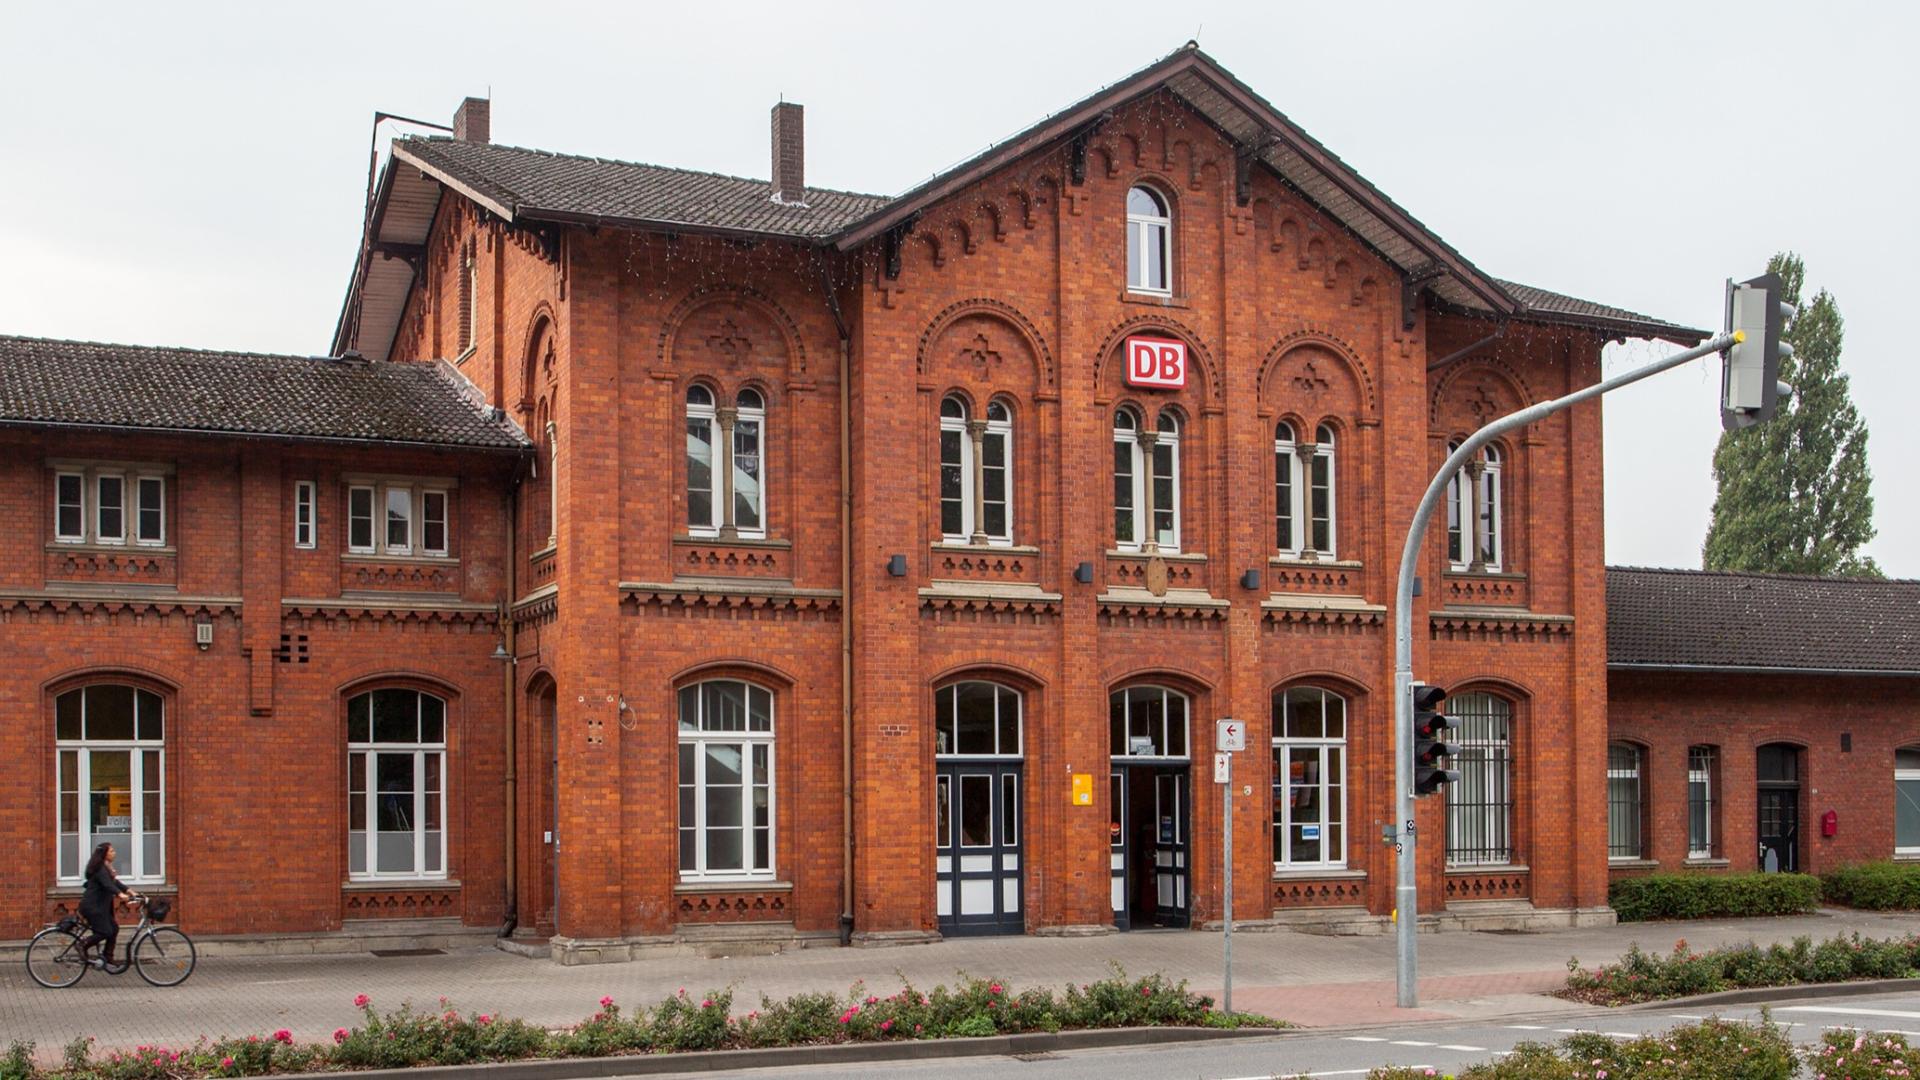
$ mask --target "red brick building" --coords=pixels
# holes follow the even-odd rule
[[[1420,490],[1455,440],[1496,415],[1595,381],[1603,343],[1625,335],[1699,341],[1700,332],[1489,277],[1202,53],[1188,47],[895,199],[805,187],[800,107],[775,108],[771,183],[492,145],[485,101],[468,100],[450,138],[402,138],[379,180],[333,350],[362,360],[261,362],[287,375],[254,388],[263,423],[174,419],[205,379],[253,383],[181,357],[177,381],[142,388],[119,420],[94,420],[70,395],[10,404],[1,504],[16,523],[0,642],[31,661],[0,686],[13,705],[4,825],[37,870],[0,885],[0,937],[20,935],[65,894],[69,853],[106,828],[159,829],[160,881],[181,888],[183,919],[204,932],[333,931],[355,918],[437,916],[543,939],[567,961],[623,958],[650,942],[709,939],[884,942],[958,933],[1072,933],[1219,918],[1221,802],[1208,759],[1218,719],[1248,727],[1233,777],[1238,911],[1254,919],[1374,927],[1390,914],[1391,566]],[[1606,919],[1608,686],[1599,404],[1545,419],[1466,469],[1425,557],[1415,671],[1450,690],[1465,742],[1462,784],[1421,806],[1423,907],[1453,923]],[[128,522],[151,470],[179,527],[155,550],[98,533],[101,475],[125,474]],[[55,382],[89,347],[22,342],[19,372]],[[355,383],[321,423],[297,424],[311,384]],[[257,912],[246,899],[266,874],[306,900]],[[165,789],[116,783],[154,751]],[[111,349],[129,379],[163,354]],[[113,738],[96,752],[89,718],[99,709]],[[75,767],[75,815],[64,816],[69,748]],[[168,717],[149,744],[143,708]]]

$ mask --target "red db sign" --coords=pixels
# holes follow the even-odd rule
[[[1187,358],[1185,343],[1176,340],[1144,337],[1131,337],[1126,340],[1126,383],[1131,386],[1179,389],[1185,386]]]

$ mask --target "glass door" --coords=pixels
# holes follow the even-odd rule
[[[1023,933],[1021,847],[1022,810],[1020,764],[996,763],[940,763],[935,775],[936,912],[943,935]]]

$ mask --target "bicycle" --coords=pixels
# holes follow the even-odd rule
[[[141,918],[126,942],[126,961],[116,966],[99,965],[107,974],[118,975],[133,967],[146,982],[157,987],[174,987],[193,973],[198,958],[192,940],[176,927],[161,925],[172,907],[166,899],[134,900],[141,908]],[[77,916],[69,915],[37,933],[27,948],[26,961],[30,976],[42,987],[57,989],[75,985],[94,964],[85,958],[81,946],[84,924]]]

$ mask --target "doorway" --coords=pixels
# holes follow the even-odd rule
[[[1023,933],[1021,850],[1021,765],[1003,762],[965,763],[941,762],[935,774],[936,912],[943,936]]]
[[[1756,755],[1759,869],[1766,872],[1798,872],[1797,845],[1799,823],[1800,761],[1799,748],[1788,744],[1769,744],[1759,748]]]
[[[1190,768],[1185,764],[1114,764],[1109,777],[1111,900],[1116,929],[1124,930],[1190,925]]]

